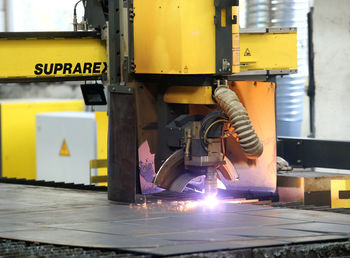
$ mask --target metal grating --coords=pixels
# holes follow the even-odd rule
[[[151,256],[139,255],[131,253],[122,253],[113,251],[109,251],[98,249],[93,249],[75,248],[67,246],[61,246],[49,245],[37,243],[30,243],[22,241],[16,241],[4,239],[0,239],[0,257],[4,258],[17,257],[89,257],[103,257],[107,258],[112,257],[142,257],[146,258]]]
[[[350,242],[336,242],[334,243],[323,243],[303,245],[295,245],[280,247],[261,248],[247,249],[228,251],[215,252],[205,253],[199,253],[188,255],[174,256],[174,258],[189,258],[202,257],[200,258],[209,257],[214,258],[218,257],[223,258],[223,257],[228,258],[257,258],[270,257],[268,258],[277,257],[281,258],[284,257],[337,257],[349,257],[350,253]]]
[[[243,258],[278,257],[349,257],[350,253],[350,242],[319,243],[302,245],[293,245],[281,247],[259,248],[246,249],[227,251],[223,251],[199,253],[195,253],[187,255],[173,256],[174,258],[205,257],[239,257]],[[55,257],[85,257],[89,258],[96,257],[102,257],[106,258],[113,257],[135,257],[142,258],[155,257],[151,255],[140,255],[132,253],[121,253],[113,251],[109,251],[98,249],[75,248],[66,246],[47,245],[38,243],[29,243],[22,241],[16,241],[4,239],[0,239],[0,258],[25,257],[44,257],[48,258]]]

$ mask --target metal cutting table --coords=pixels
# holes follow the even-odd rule
[[[169,255],[262,247],[275,247],[293,244],[300,244],[340,240],[347,240],[350,236],[350,216],[345,214],[271,207],[266,205],[228,203],[221,203],[215,208],[196,206],[190,201],[175,202],[167,201],[160,201],[149,203],[126,205],[119,204],[107,200],[105,192],[100,192],[11,184],[0,184],[0,238],[80,247],[108,249],[165,256]]]

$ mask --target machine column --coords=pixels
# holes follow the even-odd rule
[[[109,113],[108,155],[108,199],[113,201],[126,202],[130,203],[135,202],[136,193],[137,159],[137,132],[136,123],[137,119],[136,114],[136,110],[135,95],[132,87],[120,86],[112,86],[110,89],[110,97],[109,102],[110,108]]]
[[[132,63],[129,59],[125,60],[125,56],[130,56],[129,50],[133,48],[127,49],[121,47],[121,41],[129,38],[124,35],[130,35],[123,24],[127,24],[131,27],[128,14],[132,8],[132,1],[110,0],[109,3],[108,46],[108,77],[109,87],[108,113],[109,117],[108,150],[108,199],[113,201],[135,203],[137,178],[137,130],[136,126],[137,122],[135,93],[133,88],[125,86],[128,81],[130,70],[128,64]],[[123,61],[123,67],[120,66]]]

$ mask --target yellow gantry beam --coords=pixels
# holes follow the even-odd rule
[[[290,27],[282,28],[274,28],[248,29],[243,31],[240,35],[240,71],[265,70],[297,70],[297,32],[295,28]]]
[[[22,81],[28,81],[46,79],[60,80],[58,79],[68,80],[90,78],[98,76],[107,71],[106,54],[105,42],[100,40],[95,33],[84,32],[78,33],[63,32],[53,33],[40,32],[36,33],[0,33],[0,78],[4,81],[9,80]]]
[[[0,82],[34,81],[36,80],[43,81],[50,80],[54,81],[65,80],[81,80],[96,79],[100,77],[103,73],[107,72],[107,58],[106,43],[99,38],[95,32],[63,32],[49,33],[37,32],[35,33],[0,33]],[[255,32],[240,33],[240,71],[263,70],[293,70],[297,69],[297,44],[296,31],[290,29],[284,30],[271,30]],[[139,60],[143,60],[140,55],[150,55],[147,51],[141,52],[135,52],[136,69],[136,73],[152,73],[152,64],[149,62],[136,62]],[[168,53],[166,49],[158,50],[156,54],[160,56],[168,56],[169,66],[171,62],[171,57],[178,54],[172,51]],[[185,53],[190,59],[194,59],[192,51],[185,51]],[[209,70],[207,70],[202,67],[196,73],[203,68],[203,74],[207,74]],[[151,65],[149,68],[143,67],[147,65]],[[167,74],[173,74],[172,70]],[[165,69],[162,73],[166,74]],[[184,74],[185,70],[180,73]]]

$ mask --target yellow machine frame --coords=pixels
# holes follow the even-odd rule
[[[216,60],[215,53],[215,26],[213,18],[215,15],[215,8],[212,0],[170,1],[158,0],[154,1],[134,0],[135,18],[135,61],[137,73],[164,74],[214,74],[216,70],[215,64]],[[196,18],[192,18],[195,14]]]
[[[95,76],[101,76],[102,72],[107,72],[106,51],[105,42],[95,37],[95,33],[82,33],[81,38],[71,37],[65,33],[55,33],[51,34],[41,33],[35,33],[36,38],[27,33],[19,33],[6,39],[6,34],[0,38],[0,77],[2,81],[22,81],[20,80],[28,81],[38,79],[63,78],[67,80],[75,78],[83,79]]]
[[[118,28],[114,28],[115,23],[110,23],[106,34],[109,47],[96,32],[74,33],[74,35],[55,33],[48,36],[41,34],[38,38],[26,33],[14,38],[3,35],[0,38],[0,58],[5,61],[0,63],[0,81],[67,80],[101,79],[102,75],[107,72],[107,58],[111,62],[108,85],[116,85],[122,80],[128,81],[125,74],[135,70],[136,74],[171,75],[202,75],[210,78],[206,84],[196,77],[193,87],[175,83],[165,91],[164,103],[171,103],[197,105],[213,105],[213,75],[242,75],[246,72],[259,70],[271,74],[286,74],[297,71],[297,42],[295,29],[281,30],[271,29],[239,33],[238,16],[238,7],[232,7],[232,17],[227,17],[226,12],[231,16],[231,6],[221,5],[212,0],[171,1],[167,0],[146,1],[142,0],[134,0],[133,7],[129,12],[136,15],[128,18],[128,23],[133,20],[134,38],[134,54],[130,52],[126,34],[127,24],[120,24]],[[237,78],[232,78],[231,89],[236,93],[248,112],[254,127],[266,147],[262,157],[253,162],[245,158],[236,142],[229,142],[228,149],[236,154],[233,157],[237,172],[244,171],[245,175],[250,173],[255,174],[264,171],[253,187],[266,187],[275,191],[276,167],[276,140],[274,125],[274,97],[275,87],[274,83],[242,82]],[[110,31],[111,28],[120,32],[117,40]],[[248,185],[242,180],[236,185],[243,188]],[[140,80],[136,77],[135,81],[147,84],[147,79]],[[107,118],[97,116],[105,125]],[[118,46],[115,52],[111,51],[110,46]],[[100,168],[101,166],[91,163],[91,167]],[[100,131],[101,138],[105,139],[106,135]],[[99,170],[99,176],[103,176],[104,171]],[[103,155],[98,155],[98,159],[104,159]],[[190,77],[183,76],[191,83]],[[129,64],[125,70],[125,61]],[[220,53],[221,46],[224,53]],[[217,17],[222,17],[220,22]]]
[[[25,38],[26,33],[20,38],[0,38],[0,81],[25,81],[58,79],[62,77],[63,80],[97,78],[107,71],[107,53],[105,41],[99,39],[92,33],[89,37],[73,38],[55,37],[29,38]],[[135,26],[135,60],[137,73],[160,73],[181,74],[200,72],[213,73],[212,56],[203,48],[208,48],[212,45],[204,40],[199,42],[193,41],[191,37],[186,40],[190,49],[178,48],[182,53],[173,52],[169,49],[160,54],[156,48],[151,49],[144,46],[158,44],[156,39],[142,34],[143,25]],[[296,71],[297,67],[296,31],[264,31],[258,33],[240,33],[240,71],[253,70],[281,70]],[[195,53],[203,58],[200,59],[191,58]],[[171,53],[175,59],[170,60],[166,53]],[[48,74],[44,73],[45,63],[47,67]],[[250,56],[244,55],[249,48]],[[187,59],[181,59],[180,56],[188,56]]]
[[[244,30],[240,35],[240,45],[241,43],[240,55],[241,71],[260,70],[297,70],[297,33],[295,28],[269,28],[267,29]]]

